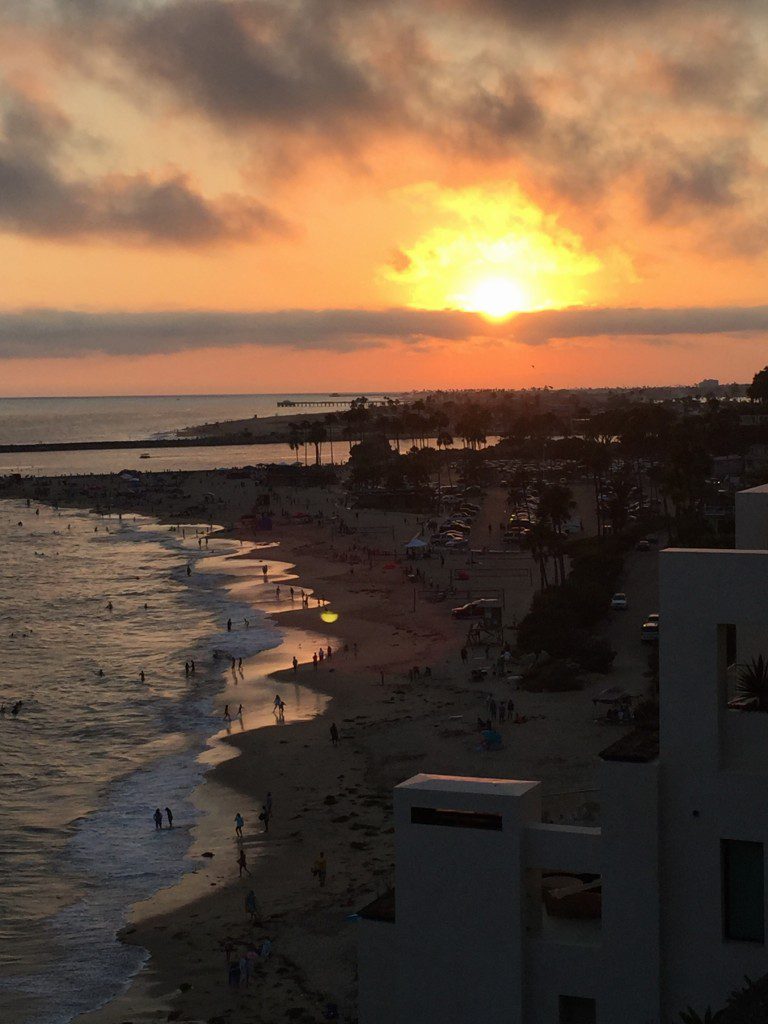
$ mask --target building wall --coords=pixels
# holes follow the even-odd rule
[[[360,1021],[366,1024],[392,1024],[397,1019],[396,998],[396,976],[398,949],[395,923],[366,920],[358,921],[358,973],[359,981],[358,1012]]]
[[[517,792],[492,793],[492,784],[445,792],[439,780],[419,776],[395,790],[396,842],[396,910],[398,943],[397,1006],[396,1024],[462,1024],[476,1020],[489,1024],[520,1024],[523,1020],[523,933],[527,906],[522,844],[524,822],[540,819],[538,784],[521,783]],[[411,807],[488,812],[502,815],[502,831],[418,824],[411,822]]]
[[[659,894],[659,854],[658,831],[659,797],[659,767],[657,763],[637,764],[604,761],[601,768],[603,853],[602,862],[603,898],[602,921],[602,987],[598,1001],[598,1024],[648,1024],[660,1018]]]
[[[661,681],[660,874],[662,1006],[671,1017],[688,1005],[718,1008],[746,974],[757,977],[767,970],[765,945],[730,941],[723,937],[721,839],[736,839],[763,842],[768,850],[768,803],[765,799],[768,740],[768,715],[727,709],[722,624],[735,625],[739,661],[761,649],[768,655],[768,551],[666,551],[661,554],[661,608],[660,659]]]
[[[736,517],[736,536],[735,541],[736,547],[741,549],[762,550],[768,549],[768,486],[762,486],[738,492],[735,497]]]

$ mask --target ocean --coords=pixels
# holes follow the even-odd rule
[[[221,728],[221,708],[213,706],[231,657],[246,657],[281,643],[281,631],[252,602],[244,583],[255,575],[250,559],[226,564],[224,557],[240,546],[233,540],[212,540],[208,549],[199,547],[194,523],[181,532],[142,517],[97,518],[84,512],[30,507],[20,500],[0,502],[0,667],[0,793],[0,1020],[23,1024],[64,1024],[115,995],[142,963],[143,951],[121,945],[114,939],[129,906],[173,882],[196,865],[189,855],[196,812],[189,797],[205,770],[199,759],[209,737]],[[177,828],[155,833],[151,815],[156,807],[172,807]],[[296,717],[313,715],[321,708],[315,699],[295,708]],[[264,722],[271,702],[271,685],[264,679],[262,689]],[[184,662],[195,659],[195,675],[185,676]],[[225,629],[228,617],[237,625],[231,634]],[[19,699],[22,703],[17,716],[10,711]]]
[[[0,398],[0,444],[113,440],[142,440],[160,437],[173,437],[182,429],[196,425],[280,414],[289,419],[303,410],[277,407],[281,400],[323,400],[331,397],[326,393],[314,395],[293,394],[94,397],[72,398]],[[263,463],[291,463],[297,457],[286,444],[153,449],[149,460],[141,460],[141,450],[0,454],[0,474],[44,475],[118,472],[122,470],[184,470],[226,468]],[[340,441],[336,447],[335,458],[347,458],[348,446]],[[315,411],[334,411],[332,407]]]

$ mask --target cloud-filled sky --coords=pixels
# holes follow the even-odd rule
[[[125,393],[671,383],[709,377],[746,380],[767,361],[768,191],[764,186],[768,139],[768,8],[757,0],[284,0],[6,0],[0,23],[0,394]]]

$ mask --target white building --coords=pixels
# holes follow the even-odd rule
[[[660,743],[628,736],[602,753],[602,829],[542,824],[539,782],[418,775],[395,789],[396,891],[361,911],[359,962],[359,1020],[365,1024],[669,1024],[687,1007],[718,1009],[747,976],[755,979],[767,973],[765,855],[768,844],[768,714],[728,707],[735,685],[734,665],[768,649],[768,486],[737,495],[737,550],[667,549],[660,554]]]

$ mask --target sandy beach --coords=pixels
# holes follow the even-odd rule
[[[405,564],[391,554],[418,531],[417,517],[390,512],[345,513],[356,532],[341,537],[326,516],[340,505],[335,491],[279,491],[272,503],[286,511],[263,541],[270,546],[249,552],[245,560],[267,558],[280,575],[281,598],[274,594],[276,576],[264,585],[259,565],[254,564],[252,591],[285,631],[283,646],[250,659],[243,682],[231,683],[221,700],[246,704],[244,725],[214,738],[207,754],[212,766],[194,800],[204,812],[196,828],[190,871],[179,885],[134,908],[121,938],[149,950],[149,963],[126,992],[101,1010],[78,1018],[78,1024],[126,1024],[169,1019],[208,1022],[320,1020],[326,1003],[337,1004],[343,1019],[356,1019],[355,912],[393,884],[392,786],[420,771],[543,779],[551,819],[584,820],[594,811],[598,751],[622,734],[620,727],[595,721],[590,695],[608,684],[605,677],[595,676],[585,690],[556,694],[518,693],[496,676],[471,682],[470,669],[489,666],[498,651],[472,648],[465,664],[460,656],[469,624],[450,617],[450,609],[463,595],[438,604],[424,600],[429,588],[466,574],[463,588],[503,588],[507,625],[525,613],[533,593],[531,578],[521,567],[512,575],[491,556],[469,563],[466,553],[424,561],[417,586],[405,576]],[[525,724],[503,724],[504,748],[490,753],[480,750],[476,726],[491,694],[513,700]],[[273,945],[270,957],[257,961],[250,985],[236,989],[227,986],[227,943],[237,956],[268,938]],[[270,706],[251,709],[243,697],[249,678],[262,678],[269,674],[286,704],[284,724],[275,720]],[[476,526],[479,537],[491,534],[505,498],[500,490],[490,492]],[[234,815],[239,811],[245,819],[243,844],[251,876],[238,877]],[[268,791],[274,800],[269,832],[265,835],[258,815]],[[311,866],[322,851],[328,863],[327,885],[320,887]],[[251,927],[243,902],[251,887],[257,897],[258,923]],[[325,513],[324,521],[298,525],[290,509]],[[335,653],[315,668],[310,655],[322,643]],[[318,597],[339,616],[331,625],[322,621]],[[330,723],[338,726],[340,743],[331,744]],[[309,608],[301,608],[301,587],[310,595]],[[295,673],[290,664],[294,654],[301,664]]]

